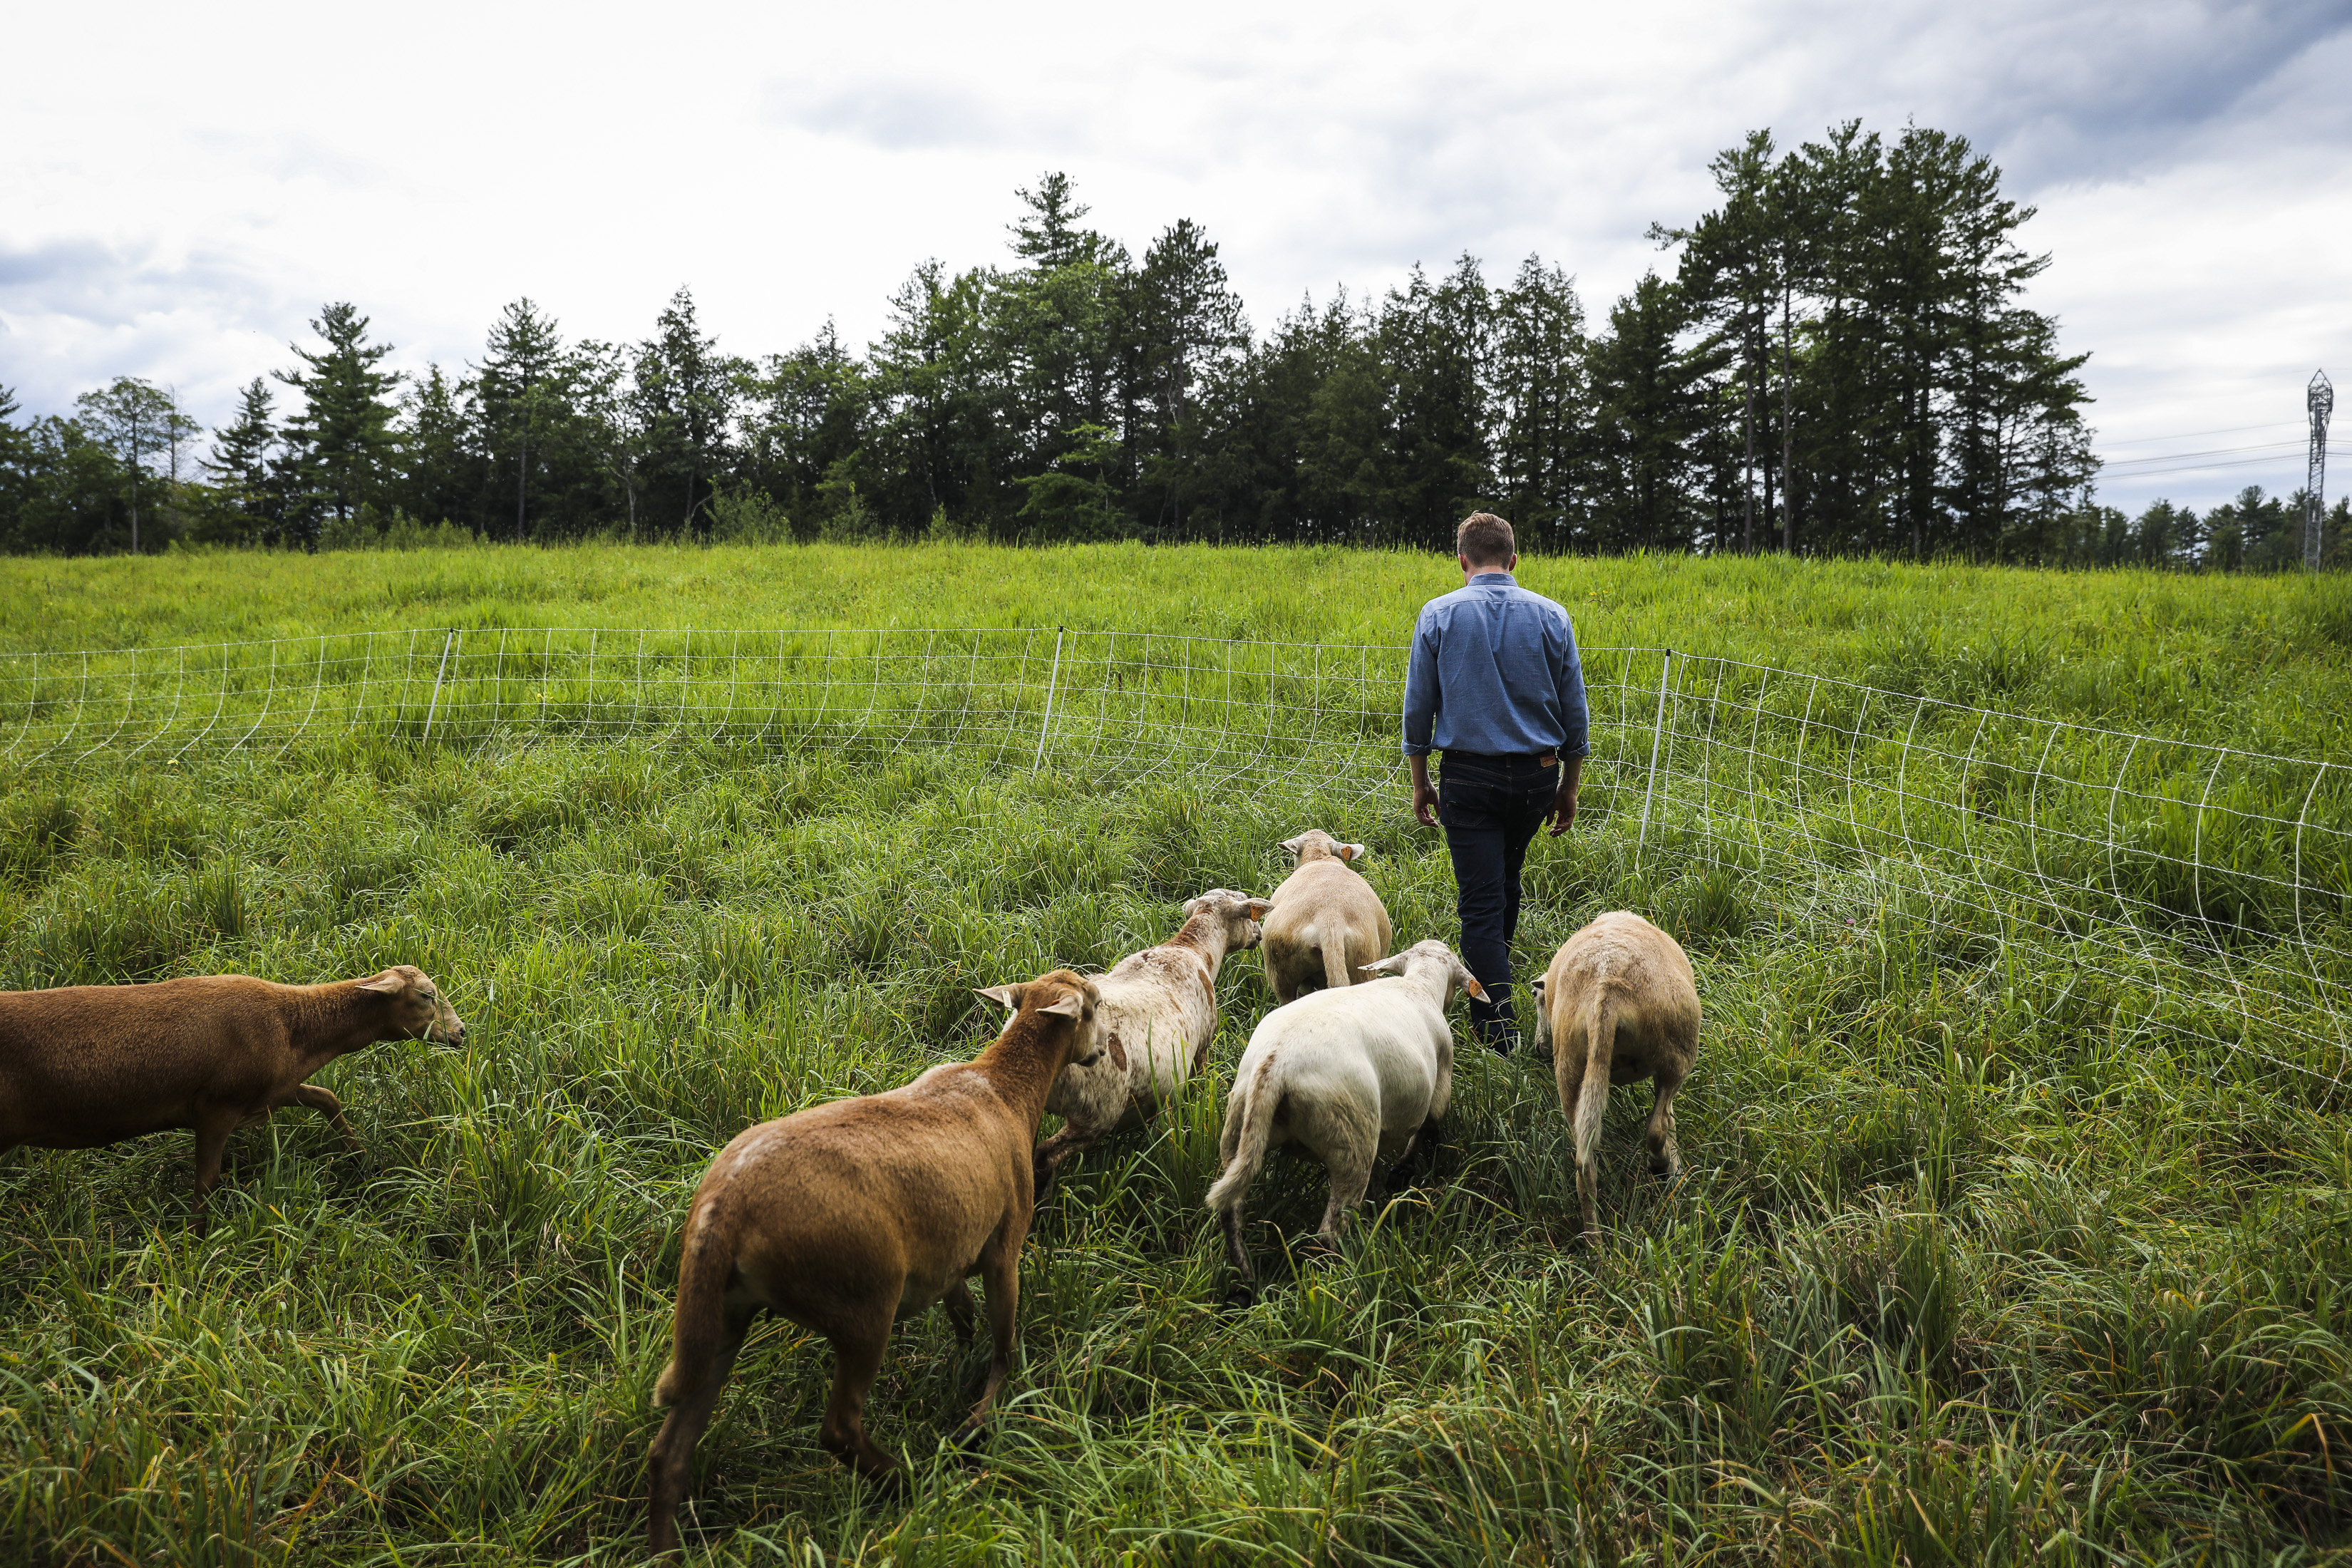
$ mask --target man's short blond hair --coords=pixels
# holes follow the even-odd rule
[[[1474,565],[1507,565],[1517,552],[1512,525],[1499,516],[1483,511],[1470,515],[1457,527],[1456,553]]]

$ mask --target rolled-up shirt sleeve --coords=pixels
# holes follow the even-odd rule
[[[1410,656],[1402,708],[1402,752],[1405,756],[1427,755],[1431,751],[1434,722],[1439,702],[1437,629],[1433,616],[1425,609],[1418,618]]]
[[[1572,625],[1564,627],[1565,635],[1555,676],[1557,693],[1565,736],[1560,752],[1563,760],[1589,756],[1589,712],[1586,693]]]

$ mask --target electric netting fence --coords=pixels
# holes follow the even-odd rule
[[[1749,663],[1640,647],[1584,654],[1592,725],[1581,825],[1656,885],[1690,883],[1691,919],[1829,944],[1913,931],[1912,960],[1981,969],[2004,951],[2032,952],[2143,1009],[2113,1024],[2137,1039],[2176,1036],[2339,1080],[2352,1054],[2352,767],[1996,712]],[[1396,729],[1406,649],[1026,628],[732,631],[496,628],[365,633],[191,647],[0,656],[0,755],[20,767],[274,750],[354,733],[477,749],[553,738],[667,737],[878,756],[931,749],[987,767],[1055,770],[1105,789],[1154,783],[1216,795],[1404,804]]]

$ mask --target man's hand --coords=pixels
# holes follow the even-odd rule
[[[1423,826],[1435,827],[1441,826],[1434,813],[1439,804],[1438,793],[1429,781],[1427,758],[1424,754],[1409,757],[1412,783],[1412,798],[1414,816]]]
[[[1567,833],[1576,816],[1577,800],[1583,759],[1575,757],[1563,763],[1561,777],[1552,807],[1550,835],[1556,837]]]

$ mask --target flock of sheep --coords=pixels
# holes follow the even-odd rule
[[[1392,926],[1379,896],[1352,866],[1367,850],[1313,829],[1284,843],[1297,867],[1268,900],[1218,889],[1185,903],[1183,925],[1168,940],[1091,977],[1064,970],[979,992],[1011,1015],[1001,1035],[971,1061],[934,1067],[900,1089],[827,1103],[748,1129],[720,1151],[697,1191],[685,1225],[671,1357],[654,1396],[669,1412],[650,1450],[650,1549],[672,1552],[693,1454],[749,1327],[768,1310],[826,1337],[838,1359],[819,1440],[866,1477],[890,1478],[897,1465],[865,1435],[862,1412],[894,1324],[940,1302],[967,1343],[976,1330],[969,1278],[982,1277],[993,1349],[986,1384],[962,1430],[983,1423],[1011,1367],[1022,1248],[1037,1202],[1065,1160],[1167,1104],[1203,1067],[1217,1021],[1215,976],[1228,953],[1261,944],[1277,1005],[1254,1031],[1227,1097],[1220,1177],[1210,1190],[1233,1266],[1229,1304],[1253,1300],[1243,1200],[1270,1150],[1297,1143],[1328,1168],[1329,1200],[1314,1245],[1329,1247],[1383,1160],[1398,1192],[1441,1138],[1451,1093],[1453,1042],[1445,1014],[1457,993],[1484,994],[1457,954],[1434,939],[1391,955]],[[430,978],[404,964],[364,979],[297,987],[239,975],[0,994],[0,1147],[89,1148],[175,1127],[194,1131],[194,1229],[202,1232],[229,1132],[287,1104],[320,1110],[353,1150],[359,1145],[333,1093],[305,1081],[332,1059],[379,1040],[418,1039],[461,1047],[466,1028]],[[1603,914],[1564,943],[1535,986],[1537,1049],[1552,1053],[1561,1107],[1571,1124],[1584,1239],[1596,1240],[1597,1142],[1610,1084],[1655,1079],[1647,1141],[1654,1173],[1678,1173],[1672,1101],[1694,1062],[1701,1008],[1682,948],[1637,914]],[[1065,1125],[1040,1144],[1036,1130],[1050,1110]]]

